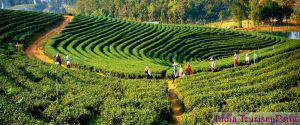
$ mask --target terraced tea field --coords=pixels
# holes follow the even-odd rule
[[[280,38],[272,36],[258,34],[254,34],[223,29],[211,28],[195,26],[165,25],[159,25],[134,22],[103,17],[95,17],[75,16],[73,20],[62,32],[62,34],[54,38],[54,40],[46,45],[46,51],[50,53],[51,57],[58,53],[71,56],[76,63],[89,66],[94,66],[102,72],[108,73],[114,76],[135,78],[143,77],[143,68],[146,66],[152,67],[153,73],[157,75],[163,70],[169,69],[173,61],[180,62],[180,63],[190,61],[197,62],[200,60],[205,60],[211,57],[218,58],[228,57],[239,50],[254,50],[283,42],[285,41]]]
[[[300,41],[283,38],[269,35],[215,28],[187,25],[157,25],[104,17],[73,15],[72,20],[66,21],[66,15],[22,11],[0,10],[0,112],[0,124],[134,124],[213,124],[211,112],[299,112]],[[43,56],[52,61],[55,53],[60,53],[63,58],[68,54],[71,58],[72,69],[68,69],[46,62],[40,58],[28,58],[24,50],[30,45],[37,44],[34,42],[42,42],[39,50],[33,52],[41,52]],[[173,61],[185,64],[190,61],[194,75],[176,79],[173,85],[171,79],[167,79],[167,84],[160,77],[161,70],[168,70],[167,75],[171,74]],[[233,67],[233,53],[249,50],[250,54],[251,65],[242,65],[238,67]],[[218,72],[210,72],[210,63],[208,59],[212,57],[216,59]],[[145,79],[144,70],[145,66],[150,66],[154,79]],[[56,34],[46,35],[60,26],[65,26],[62,31]],[[252,58],[255,52],[258,56],[258,62],[253,65]],[[245,55],[240,53],[238,63],[243,64]],[[89,71],[92,66],[95,70]]]

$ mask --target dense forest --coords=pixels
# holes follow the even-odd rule
[[[0,0],[1,4],[11,6],[21,4],[37,4],[39,8],[44,8],[42,10],[46,8],[52,12],[67,13],[73,13],[85,15],[107,16],[117,18],[124,18],[129,20],[142,21],[159,21],[163,23],[185,24],[188,23],[201,24],[214,21],[222,21],[226,19],[231,18],[240,23],[238,27],[242,27],[242,20],[248,19],[253,21],[255,25],[259,25],[261,23],[274,23],[281,24],[291,18],[295,20],[299,20],[300,11],[299,2],[297,4],[296,0],[12,0]]]
[[[284,18],[289,19],[293,14],[299,16],[299,11],[293,11],[297,8],[295,0],[77,0],[75,4],[76,12],[78,13],[90,15],[101,15],[113,17],[118,18],[126,18],[131,20],[146,21],[160,21],[164,23],[202,23],[220,20],[223,20],[228,17],[233,17],[236,21],[240,22],[239,26],[242,27],[241,21],[245,19],[249,19],[254,21],[256,25],[260,22],[270,22],[275,19],[277,20],[277,23],[282,23]]]
[[[230,15],[229,11],[230,5],[233,1],[231,0],[77,0],[75,6],[78,14],[79,13],[98,15],[102,15],[119,18],[126,18],[131,20],[146,21],[159,21],[167,23],[181,23],[202,22],[206,22],[214,20],[218,20],[220,16],[222,17],[226,17]]]

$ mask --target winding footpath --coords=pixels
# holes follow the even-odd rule
[[[27,47],[25,51],[28,57],[32,58],[36,58],[44,62],[54,64],[54,60],[46,55],[45,54],[43,49],[42,46],[43,43],[52,37],[60,33],[65,26],[70,22],[72,21],[73,17],[68,15],[64,15],[63,17],[63,21],[57,26],[53,29],[50,30],[43,34],[35,41],[28,47]],[[63,67],[66,67],[64,64]]]
[[[168,89],[169,99],[170,99],[173,112],[173,116],[172,116],[174,120],[174,124],[176,125],[180,125],[181,123],[181,117],[183,113],[181,112],[181,108],[178,102],[178,99],[175,97],[177,96],[175,92],[176,87],[172,81],[168,81]]]
[[[25,51],[27,56],[31,58],[35,58],[42,61],[46,63],[54,64],[55,63],[53,58],[49,57],[46,55],[44,50],[42,46],[44,42],[45,42],[49,39],[50,39],[54,36],[60,33],[65,26],[70,22],[72,21],[73,17],[73,16],[68,15],[64,15],[63,17],[63,21],[57,26],[53,29],[50,30],[43,34],[35,41],[28,47],[27,47]],[[101,76],[105,76],[105,74],[103,73],[96,73],[99,74]],[[61,66],[65,68],[67,68],[67,66],[63,64]],[[77,69],[75,68],[70,68],[73,69]]]

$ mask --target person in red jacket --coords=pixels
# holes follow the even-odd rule
[[[187,74],[191,76],[192,75],[192,71],[189,61],[187,64],[187,69],[186,67]]]

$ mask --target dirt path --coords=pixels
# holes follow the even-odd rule
[[[71,21],[73,17],[68,15],[64,15],[63,18],[63,22],[53,29],[50,30],[43,34],[38,38],[37,39],[34,43],[29,46],[25,51],[28,57],[32,58],[36,58],[43,61],[44,62],[53,64],[54,62],[54,60],[46,55],[45,55],[44,51],[42,47],[42,44],[50,38],[57,34]]]
[[[53,64],[55,63],[53,58],[51,58],[46,55],[44,50],[42,46],[43,43],[55,35],[59,34],[62,30],[68,23],[72,21],[73,17],[74,16],[64,15],[63,18],[64,18],[62,23],[57,26],[53,29],[50,30],[43,34],[39,37],[38,37],[36,41],[33,42],[25,51],[28,57],[32,58],[36,58],[42,61],[48,63]],[[104,73],[96,73],[99,74],[101,76],[105,76]],[[66,65],[62,65],[62,67],[67,68],[67,66]],[[74,70],[76,68],[70,68]]]
[[[176,96],[175,91],[176,88],[174,84],[172,84],[172,81],[168,81],[168,85],[169,99],[170,99],[173,111],[173,116],[172,116],[174,120],[174,124],[176,125],[180,125],[181,123],[181,115],[183,114],[180,110],[181,108],[176,98],[177,94]]]

